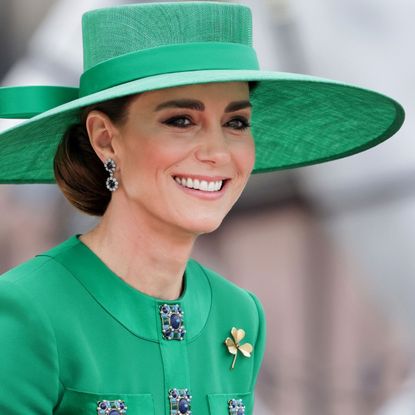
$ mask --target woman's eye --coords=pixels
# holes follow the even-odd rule
[[[180,128],[186,128],[189,126],[193,125],[193,123],[189,117],[182,116],[178,116],[169,119],[163,122],[164,124]]]
[[[187,116],[175,116],[163,122],[163,124],[179,128],[186,128],[192,126],[194,124],[191,118]],[[242,131],[248,129],[251,125],[248,120],[244,117],[237,117],[227,122],[225,125],[235,130]]]
[[[250,127],[251,127],[251,125],[247,119],[243,117],[239,117],[231,120],[227,123],[230,127],[236,130],[241,130],[241,131],[245,130]]]

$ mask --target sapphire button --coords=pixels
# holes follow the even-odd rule
[[[229,415],[245,415],[245,406],[242,399],[232,399],[228,401]]]
[[[186,332],[183,317],[184,313],[181,308],[178,304],[164,304],[159,306],[160,315],[162,328],[162,332],[164,339],[169,340],[183,340]]]
[[[186,414],[189,408],[189,405],[186,399],[180,399],[179,404],[179,410],[181,414]]]
[[[191,400],[192,398],[188,390],[189,389],[179,389],[175,388],[169,390],[170,410],[170,415],[191,415]]]
[[[126,406],[124,401],[120,400],[105,400],[101,401],[97,401],[97,415],[126,415],[127,413],[127,406]]]
[[[180,327],[181,323],[181,319],[179,315],[177,314],[172,314],[170,318],[171,325],[173,328],[174,329],[178,329]]]

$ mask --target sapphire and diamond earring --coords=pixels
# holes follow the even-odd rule
[[[117,190],[119,185],[118,180],[114,177],[114,173],[116,169],[116,164],[114,160],[110,158],[109,158],[104,162],[105,169],[109,172],[110,176],[107,178],[106,182],[106,186],[109,191],[113,192]]]

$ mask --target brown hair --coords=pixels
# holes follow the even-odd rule
[[[54,171],[56,182],[69,202],[78,209],[85,213],[95,216],[103,216],[111,199],[111,193],[105,186],[106,180],[109,175],[104,166],[91,145],[86,128],[86,120],[89,113],[94,110],[98,110],[106,114],[114,124],[120,125],[125,122],[129,104],[137,95],[128,96],[114,99],[91,105],[84,108],[80,116],[80,122],[69,127],[58,146],[54,160]],[[258,82],[249,82],[250,93],[257,87]]]
[[[111,193],[105,186],[106,180],[109,174],[105,169],[103,164],[91,146],[86,127],[86,120],[89,113],[94,110],[98,110],[104,113],[116,124],[122,124],[125,120],[127,113],[128,105],[136,95],[128,96],[114,99],[85,107],[81,114],[79,123],[71,125],[67,130],[58,146],[54,160],[54,171],[56,182],[69,202],[78,209],[85,213],[96,216],[103,216],[111,199]]]

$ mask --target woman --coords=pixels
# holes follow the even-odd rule
[[[251,40],[250,13],[247,7],[232,4],[190,2],[128,5],[88,12],[83,19],[85,69],[78,88],[48,87],[6,88],[0,90],[0,106],[3,117],[31,119],[0,135],[1,183],[57,182],[68,200],[85,213],[101,216],[99,224],[85,235],[75,236],[3,275],[0,280],[0,326],[7,335],[0,344],[0,409],[9,414],[191,414],[253,414],[253,393],[265,346],[265,325],[263,311],[257,298],[189,258],[196,236],[216,229],[241,193],[251,173],[315,163],[352,154],[381,142],[398,130],[403,121],[403,110],[395,101],[374,92],[308,76],[259,71]]]

